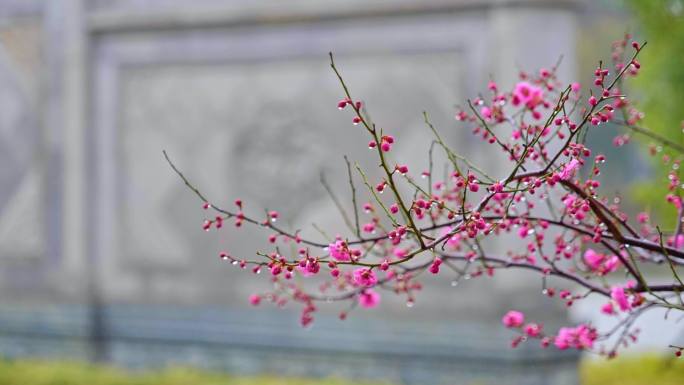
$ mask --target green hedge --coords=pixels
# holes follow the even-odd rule
[[[673,355],[666,357],[654,355],[637,356],[629,356],[607,361],[603,359],[586,361],[581,365],[580,373],[582,385],[684,385],[684,358],[679,359]]]
[[[364,383],[333,378],[319,379],[282,378],[274,376],[236,377],[223,374],[183,368],[174,368],[157,371],[133,372],[106,366],[98,366],[75,362],[62,362],[31,360],[0,361],[0,385],[187,385],[191,384],[210,385],[373,385],[369,383]],[[581,385],[684,385],[684,358],[652,356],[628,357],[607,361],[602,359],[585,361],[580,368]]]
[[[183,368],[173,368],[159,371],[131,372],[120,369],[104,366],[98,366],[75,362],[62,362],[31,360],[20,360],[18,361],[0,361],[0,385],[196,385],[346,385],[371,385],[371,383],[363,383],[347,381],[333,378],[327,379],[316,379],[282,378],[274,376],[242,377],[234,377],[223,374]]]

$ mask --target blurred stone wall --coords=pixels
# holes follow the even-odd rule
[[[247,202],[247,210],[258,214],[263,208],[280,209],[291,228],[303,228],[306,235],[319,237],[309,224],[344,232],[338,215],[318,180],[321,172],[347,202],[345,154],[373,173],[376,168],[366,149],[366,139],[335,106],[342,92],[327,62],[331,50],[353,93],[365,101],[375,122],[399,138],[394,154],[415,169],[426,168],[430,138],[421,118],[424,109],[453,146],[491,170],[502,160],[474,145],[481,143],[453,119],[455,106],[484,90],[490,75],[506,86],[515,81],[518,71],[552,65],[564,54],[561,79],[574,77],[576,2],[561,0],[294,1],[144,0],[0,0],[0,212],[0,297],[6,310],[0,311],[0,333],[8,340],[0,349],[10,356],[64,352],[81,357],[95,357],[129,365],[189,362],[236,371],[283,370],[279,357],[254,353],[276,340],[283,353],[293,349],[304,352],[286,372],[324,375],[333,372],[304,364],[314,356],[336,357],[336,345],[325,343],[331,328],[340,341],[371,327],[378,332],[372,341],[354,340],[338,370],[353,376],[354,359],[370,355],[379,361],[357,375],[421,383],[443,383],[446,378],[469,379],[519,370],[533,353],[507,352],[507,334],[482,325],[495,324],[508,307],[526,308],[552,324],[564,318],[552,303],[531,294],[541,292],[540,283],[515,273],[493,281],[469,281],[451,288],[449,276],[428,281],[413,310],[404,306],[405,299],[387,296],[378,311],[352,314],[359,322],[343,323],[334,319],[334,303],[310,333],[297,329],[295,313],[248,309],[246,297],[268,287],[267,277],[258,280],[215,258],[220,249],[247,256],[265,242],[265,233],[234,229],[208,234],[200,229],[204,214],[199,203],[167,166],[160,151],[167,150],[176,163],[212,200],[228,206],[237,196]],[[538,383],[573,383],[574,356],[553,356]],[[479,375],[465,373],[471,365],[453,366],[456,361],[483,364]],[[433,369],[426,362],[435,350],[444,364]],[[407,354],[421,369],[400,371]],[[394,340],[404,340],[395,350],[382,348]],[[301,345],[299,335],[319,342]],[[271,324],[288,332],[272,334]],[[392,367],[392,373],[383,373],[382,365]]]

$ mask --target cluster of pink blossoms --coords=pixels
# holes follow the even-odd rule
[[[562,350],[570,348],[583,349],[589,349],[593,348],[594,342],[598,336],[596,330],[587,325],[583,324],[573,328],[567,327],[561,328],[554,340],[554,345],[558,348]]]
[[[684,263],[683,201],[679,171],[680,157],[666,154],[662,162],[673,170],[668,177],[669,194],[665,198],[671,205],[680,225],[666,230],[652,223],[647,212],[632,217],[621,210],[619,199],[602,190],[600,175],[606,156],[594,153],[584,139],[588,130],[616,130],[616,144],[621,145],[636,131],[631,129],[643,116],[623,94],[625,78],[638,75],[641,64],[635,59],[643,47],[627,36],[613,45],[613,66],[598,65],[592,87],[583,88],[579,83],[563,84],[556,78],[555,69],[543,69],[536,74],[520,73],[520,81],[505,92],[493,81],[488,84],[489,96],[468,101],[468,108],[458,110],[455,117],[494,151],[500,151],[508,161],[497,170],[485,170],[450,148],[425,114],[426,124],[434,135],[435,150],[442,150],[450,163],[444,178],[436,178],[432,168],[412,173],[417,167],[406,165],[392,151],[398,140],[366,115],[364,103],[353,98],[331,56],[332,67],[346,93],[337,108],[353,112],[352,123],[371,138],[368,147],[378,158],[381,177],[371,181],[360,169],[356,179],[349,166],[352,206],[339,207],[349,231],[332,239],[306,239],[278,224],[279,212],[269,210],[262,219],[245,215],[242,200],[235,201],[237,211],[226,210],[206,201],[197,189],[192,188],[204,202],[204,209],[213,213],[203,224],[204,230],[225,230],[224,222],[232,218],[236,229],[247,223],[268,230],[269,251],[259,251],[256,258],[238,258],[223,250],[219,257],[255,274],[267,268],[272,289],[248,298],[252,305],[270,302],[282,307],[292,303],[301,305],[301,324],[310,325],[321,302],[341,301],[349,304],[339,312],[342,320],[357,308],[369,309],[379,306],[382,292],[402,297],[412,307],[422,287],[423,272],[448,276],[457,284],[460,280],[494,276],[501,269],[521,269],[537,275],[543,294],[569,307],[591,295],[604,297],[600,310],[603,316],[614,318],[618,327],[603,331],[586,322],[547,332],[540,323],[526,322],[524,313],[510,310],[501,321],[518,335],[512,341],[513,347],[534,338],[545,348],[590,350],[610,356],[637,339],[638,330],[630,328],[636,318],[649,308],[681,309],[683,285],[677,274]],[[649,265],[671,275],[658,282],[646,280],[640,269]],[[506,236],[507,251],[501,255],[488,252],[488,243],[501,241]],[[363,180],[370,201],[357,208],[358,180]],[[610,333],[616,333],[618,341],[612,346],[604,346]],[[188,185],[193,185],[171,164]],[[519,242],[510,242],[512,233]]]
[[[583,259],[588,268],[595,273],[599,275],[605,275],[613,272],[617,270],[620,265],[620,258],[615,255],[611,256],[601,253],[596,252],[592,249],[587,249],[584,254]]]
[[[582,350],[591,349],[599,336],[596,330],[589,325],[585,324],[581,324],[575,327],[561,327],[556,336],[548,336],[543,333],[542,325],[535,323],[524,323],[525,318],[522,312],[511,310],[504,315],[502,322],[507,328],[518,330],[521,334],[513,340],[511,344],[514,348],[523,341],[530,338],[539,339],[542,347],[548,347],[551,343],[560,350],[565,350],[571,348]]]

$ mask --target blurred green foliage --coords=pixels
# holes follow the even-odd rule
[[[632,98],[638,100],[638,106],[645,114],[643,126],[677,143],[684,144],[682,121],[684,121],[684,0],[624,0],[627,7],[631,12],[637,22],[636,39],[648,41],[648,45],[641,54],[639,59],[642,64],[639,76],[629,82]],[[652,180],[636,184],[634,191],[636,200],[650,209],[666,227],[673,227],[675,218],[673,206],[665,202],[663,198],[666,193],[666,170],[662,166],[662,156],[655,156]],[[647,145],[654,144],[654,140],[633,135]],[[674,154],[665,147],[659,155]]]
[[[601,359],[582,362],[580,370],[581,385],[684,385],[684,360],[675,358],[674,354],[668,357],[652,355],[625,357],[608,361]]]
[[[372,385],[368,383],[331,378],[325,379],[307,379],[272,376],[238,377],[223,374],[184,368],[174,368],[158,371],[130,372],[117,368],[74,362],[62,362],[31,360],[19,360],[17,361],[0,361],[0,385],[189,385],[193,384],[202,385],[353,385]]]
[[[18,360],[16,361],[0,361],[0,385],[171,385],[324,385],[380,385],[380,383],[362,382],[332,378],[324,379],[307,379],[287,377],[268,376],[240,377],[188,368],[173,368],[155,371],[131,372],[113,367],[75,362],[30,360]],[[583,361],[580,367],[580,384],[585,385],[684,385],[684,359],[676,359],[674,355],[667,357],[652,355],[643,356],[627,356],[612,360],[599,359]]]

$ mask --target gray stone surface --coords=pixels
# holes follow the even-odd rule
[[[243,1],[118,0],[108,1],[0,1],[0,233],[0,297],[3,307],[0,325],[5,355],[66,354],[78,357],[104,357],[125,365],[185,362],[242,372],[286,370],[279,362],[290,347],[297,373],[373,376],[393,367],[388,379],[417,383],[462,383],[489,375],[492,367],[531,383],[573,384],[572,358],[535,356],[550,368],[536,379],[525,377],[528,350],[508,351],[508,338],[499,336],[498,320],[509,307],[528,309],[552,326],[565,316],[540,294],[540,281],[521,274],[503,274],[495,280],[471,280],[451,288],[451,276],[427,280],[415,307],[407,310],[404,298],[386,296],[379,311],[354,314],[347,324],[334,320],[336,305],[327,306],[311,334],[290,326],[282,337],[260,332],[273,324],[294,325],[296,314],[247,309],[246,297],[267,287],[267,278],[258,281],[215,258],[220,249],[247,256],[265,242],[265,233],[234,229],[208,234],[201,230],[203,214],[198,202],[169,169],[160,153],[163,148],[209,197],[228,206],[236,196],[244,199],[253,214],[272,207],[282,211],[291,227],[318,238],[310,223],[342,233],[346,230],[317,179],[321,171],[338,191],[346,191],[345,153],[375,175],[365,136],[335,106],[342,93],[328,65],[327,53],[332,50],[353,94],[365,100],[375,122],[399,138],[394,154],[415,169],[426,169],[430,140],[420,114],[425,109],[453,146],[491,170],[501,161],[473,145],[480,143],[453,120],[454,106],[483,90],[491,73],[505,84],[513,82],[519,69],[550,65],[565,53],[561,79],[574,77],[575,1],[340,1],[247,2]],[[372,344],[358,339],[364,324],[378,329]],[[348,341],[322,355],[317,350],[333,338]],[[246,333],[248,338],[238,343],[232,339]],[[17,321],[36,317],[44,323]],[[305,365],[317,356],[318,365]]]

